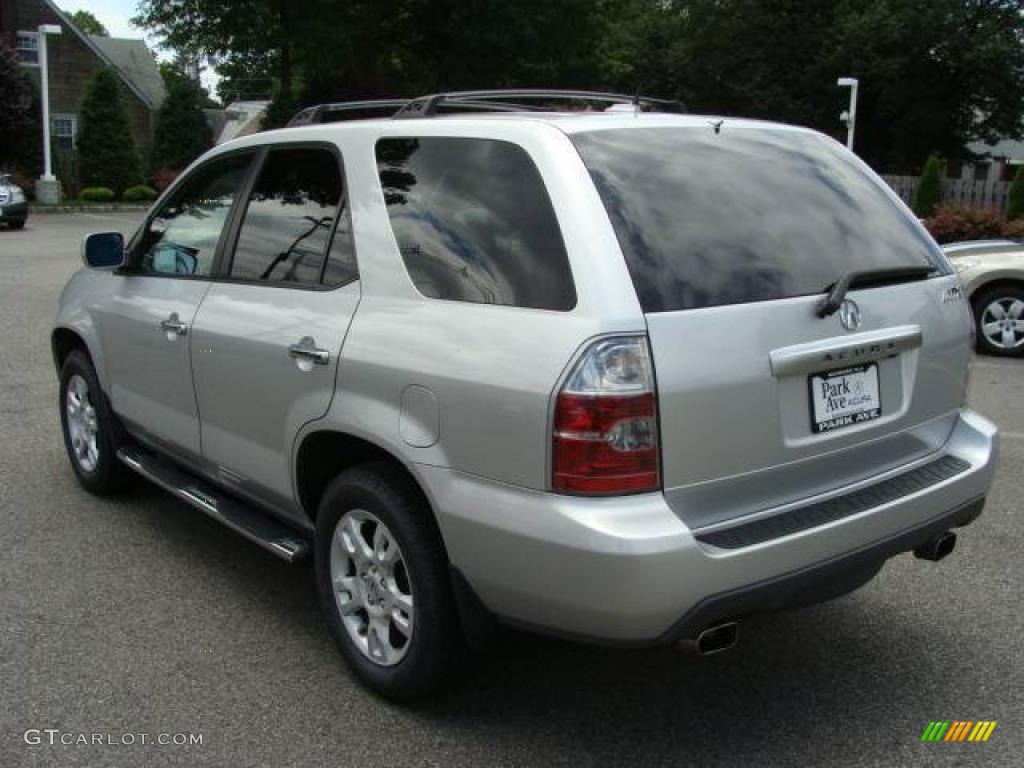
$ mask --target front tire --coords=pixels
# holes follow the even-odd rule
[[[1024,288],[1013,285],[1004,285],[991,288],[978,295],[973,302],[978,350],[991,355],[1010,357],[1024,356]]]
[[[129,472],[117,458],[116,453],[121,433],[120,426],[109,407],[89,357],[81,350],[75,349],[68,354],[62,366],[60,377],[60,415],[65,446],[73,469],[81,485],[92,494],[105,495],[119,490],[128,482]]]
[[[364,465],[344,471],[327,487],[318,510],[316,532],[316,582],[321,605],[331,633],[356,677],[367,687],[393,700],[410,701],[433,694],[452,679],[464,649],[443,546],[426,504],[409,478],[396,468],[384,463]]]

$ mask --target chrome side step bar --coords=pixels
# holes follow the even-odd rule
[[[123,447],[117,451],[118,458],[131,469],[201,511],[286,561],[292,563],[302,560],[310,554],[310,542],[301,535],[262,512],[229,495],[182,469],[141,448]]]

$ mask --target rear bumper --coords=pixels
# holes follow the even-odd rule
[[[28,205],[25,201],[20,203],[7,203],[0,206],[0,223],[14,222],[18,222],[26,220],[28,215]]]
[[[435,467],[418,467],[435,507],[450,558],[488,609],[506,621],[577,637],[621,644],[652,644],[690,635],[717,620],[826,599],[853,589],[871,577],[888,557],[914,548],[948,528],[969,523],[979,512],[992,480],[997,451],[997,428],[978,414],[964,410],[941,454],[958,457],[969,465],[964,471],[916,492],[836,520],[748,546],[726,549],[702,543],[668,506],[660,493],[610,499],[584,499],[526,490]],[[801,502],[808,505],[845,495],[886,479],[887,475]],[[899,470],[911,471],[923,461]]]

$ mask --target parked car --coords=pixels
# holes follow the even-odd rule
[[[137,472],[290,562],[311,555],[326,623],[359,681],[402,701],[434,691],[496,623],[627,647],[682,642],[707,655],[734,645],[738,622],[751,615],[832,598],[865,584],[897,553],[938,561],[953,551],[955,533],[981,512],[996,462],[996,427],[966,406],[970,318],[959,280],[941,250],[881,180],[840,144],[811,130],[742,119],[640,113],[632,96],[609,99],[613,111],[585,115],[506,111],[511,94],[498,94],[502,115],[437,117],[444,95],[414,100],[401,119],[307,126],[251,135],[210,150],[174,182],[126,245],[118,233],[92,234],[82,244],[85,264],[64,289],[52,337],[64,439],[72,468],[86,491],[108,494]]]
[[[979,351],[993,355],[1018,357],[1024,355],[1024,242],[1012,240],[984,240],[945,245],[944,250],[961,278],[974,315],[976,344]]]
[[[0,224],[5,224],[12,229],[23,229],[28,216],[28,205],[23,191],[14,181],[13,177],[9,174],[0,173]]]

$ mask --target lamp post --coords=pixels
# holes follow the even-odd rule
[[[841,114],[840,120],[846,124],[847,128],[847,149],[853,150],[856,119],[856,113],[859,83],[858,79],[850,77],[842,77],[837,80],[837,86],[850,88],[850,96],[849,109]]]
[[[60,35],[62,31],[61,25],[46,24],[38,26],[39,55],[44,148],[44,172],[37,187],[37,196],[41,202],[52,203],[59,203],[59,184],[52,173],[50,131],[48,80],[48,66],[47,35]]]

